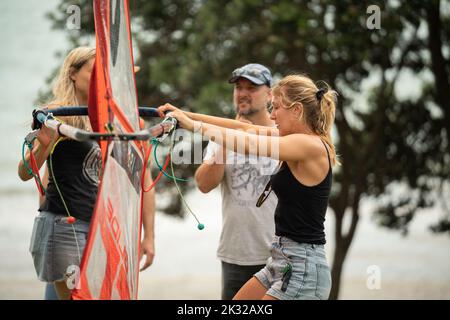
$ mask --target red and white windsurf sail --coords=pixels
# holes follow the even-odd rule
[[[108,142],[101,141],[103,167],[95,210],[91,223],[91,228],[80,268],[80,277],[78,285],[72,292],[72,299],[137,299],[138,289],[139,262],[142,192],[140,187],[143,165],[143,155],[140,143],[136,141],[123,141],[113,140]],[[96,57],[89,96],[89,115],[94,132],[104,132],[108,130],[125,133],[139,131],[139,117],[134,73],[128,4],[128,0],[94,0],[94,8],[96,35]]]

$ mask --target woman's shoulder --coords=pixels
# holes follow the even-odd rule
[[[319,137],[315,135],[302,133],[295,133],[284,136],[289,140],[294,143],[301,144],[303,148],[304,147],[307,147],[316,148],[321,145],[320,140],[321,142],[320,137]]]
[[[296,146],[302,149],[302,153],[305,155],[304,160],[307,160],[312,158],[321,157],[326,150],[324,144],[319,136],[310,134],[300,133],[295,133],[286,136],[289,140],[291,146]]]

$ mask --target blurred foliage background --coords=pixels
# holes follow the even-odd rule
[[[449,176],[450,166],[450,1],[430,0],[426,1],[292,0],[165,0],[159,1],[129,0],[136,64],[142,68],[137,75],[139,105],[157,106],[166,102],[198,112],[233,117],[232,86],[226,82],[233,69],[252,61],[268,65],[277,78],[294,73],[306,73],[315,80],[325,80],[340,93],[334,133],[341,164],[334,172],[333,194],[330,204],[335,220],[334,236],[336,243],[332,267],[333,286],[330,299],[338,299],[341,271],[357,226],[362,201],[375,202],[373,213],[381,225],[407,233],[409,223],[421,208],[434,206],[443,211],[442,220],[429,227],[436,232],[450,232]],[[92,2],[87,0],[61,0],[58,8],[48,14],[56,29],[65,29],[68,5],[78,5],[81,9],[81,29],[67,32],[74,46],[95,43]],[[171,214],[183,215],[183,210],[174,186],[169,180],[162,180],[157,189],[158,194],[170,197],[159,209]],[[197,166],[177,166],[176,176],[191,179]],[[369,29],[368,19],[379,18],[380,28]],[[379,6],[379,16],[368,10],[371,5]],[[191,180],[184,186],[185,190],[195,186]],[[344,225],[344,216],[349,223]]]

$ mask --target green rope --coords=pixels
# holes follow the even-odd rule
[[[179,178],[174,176],[173,172],[172,171],[172,175],[168,174],[163,168],[158,161],[156,153],[157,149],[159,145],[160,144],[158,140],[153,138],[151,141],[151,143],[155,146],[153,151],[155,162],[159,169],[166,177],[175,181],[188,182],[188,180],[187,179]],[[170,161],[172,164],[172,154],[171,157]],[[172,133],[172,137],[174,134],[175,133]]]
[[[154,156],[155,162],[161,172],[168,178],[173,180],[177,190],[183,203],[186,207],[190,213],[195,219],[198,223],[197,229],[203,230],[205,226],[199,220],[187,203],[178,185],[177,181],[187,182],[189,180],[175,177],[174,169],[173,164],[173,147],[175,143],[174,139],[175,137],[175,129],[171,133],[170,145],[169,149],[170,159],[171,171],[172,175],[167,174],[158,161],[156,154],[156,149],[160,143],[156,138],[152,138],[151,142],[154,146]]]
[[[194,213],[189,206],[182,193],[180,189],[176,180],[174,178],[174,183],[177,189],[181,199],[184,204],[189,211],[193,216],[198,223],[198,229],[200,230],[204,229],[204,225],[202,224]],[[171,140],[169,152],[171,157],[170,162],[172,175],[174,176],[174,170],[172,158],[173,156],[172,151],[173,153],[173,147],[175,143],[174,139],[175,133],[174,135],[174,131],[171,136]]]
[[[26,170],[28,174],[37,180],[43,191],[46,188],[44,187],[42,182],[38,175],[34,173],[28,164],[28,161],[26,161],[25,156],[25,147],[28,146],[30,153],[32,152],[32,148],[33,146],[31,141],[31,143],[27,143],[27,141],[24,141],[22,148],[22,160]]]
[[[25,159],[25,148],[27,145],[30,150],[30,152],[32,152],[32,148],[31,144],[28,144],[25,140],[22,147],[22,160],[24,164],[25,168],[27,171],[27,173],[33,177],[34,177],[34,173],[30,167],[29,167],[28,163]]]

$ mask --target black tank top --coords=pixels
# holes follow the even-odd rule
[[[278,202],[275,213],[275,232],[277,236],[285,236],[299,243],[320,244],[325,244],[324,222],[332,183],[332,174],[331,163],[328,150],[326,147],[329,165],[329,170],[327,175],[322,182],[314,186],[310,187],[304,185],[295,178],[286,162],[283,163],[279,171],[272,177],[271,182],[272,187],[278,198]]]
[[[39,211],[48,211],[57,214],[68,215],[55,185],[55,179],[71,215],[79,219],[86,221],[90,221],[96,201],[99,179],[99,174],[101,166],[101,156],[100,149],[97,142],[90,141],[82,142],[71,140],[62,140],[56,147],[52,156],[54,178],[51,173],[49,159],[47,161],[49,176],[45,202],[40,207]]]

